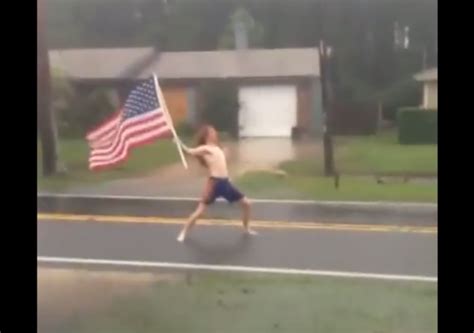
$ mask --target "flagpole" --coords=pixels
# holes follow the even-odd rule
[[[153,75],[155,89],[159,103],[162,103],[163,111],[163,112],[174,137],[181,160],[185,169],[188,169],[188,165],[183,152],[176,132],[173,123],[171,116],[169,114],[164,97],[159,87],[158,82],[157,76],[154,72]]]

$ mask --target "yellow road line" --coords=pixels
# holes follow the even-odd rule
[[[303,222],[265,221],[257,221],[251,220],[252,227],[259,228],[282,229],[343,230],[348,231],[381,232],[423,233],[426,234],[437,234],[437,227],[404,226],[390,225],[349,224],[329,223]],[[185,222],[185,219],[161,217],[114,216],[102,215],[85,215],[63,214],[57,214],[37,213],[37,220],[81,222],[96,222],[119,223],[150,223],[154,224],[181,225]],[[198,225],[217,226],[240,226],[242,222],[237,220],[215,219],[202,219],[198,221]]]

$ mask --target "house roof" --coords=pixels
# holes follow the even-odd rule
[[[429,69],[419,73],[414,76],[415,80],[420,81],[437,81],[438,79],[438,75],[437,68],[433,68]]]
[[[49,54],[52,67],[63,71],[73,78],[80,79],[115,79],[126,78],[135,79],[146,78],[155,71],[161,79],[191,79],[214,78],[257,78],[280,77],[298,77],[319,76],[319,56],[317,48],[229,50],[207,51],[177,52],[166,52],[158,53],[152,48],[118,48],[114,49],[85,49],[51,50]]]

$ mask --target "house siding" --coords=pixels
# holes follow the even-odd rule
[[[424,86],[423,107],[427,109],[433,109],[437,110],[438,106],[438,86],[436,81],[434,82],[425,82]]]
[[[297,125],[299,129],[306,133],[311,130],[312,121],[311,116],[311,87],[309,82],[302,82],[297,85]]]
[[[186,87],[166,87],[165,85],[162,89],[166,104],[174,124],[176,126],[180,124],[186,120],[188,112],[188,100],[187,91]]]
[[[297,90],[297,103],[296,107],[297,119],[297,126],[305,134],[322,134],[322,123],[321,86],[318,78],[288,78],[282,77],[271,79],[249,79],[233,80],[237,87],[242,87],[256,85],[294,85]],[[202,108],[205,103],[203,95],[199,88],[200,83],[205,81],[189,80],[160,80],[160,84],[169,110],[175,124],[178,125],[183,122],[193,125],[199,124],[202,120]],[[136,80],[79,80],[75,81],[83,93],[87,93],[97,89],[111,89],[117,92],[121,104],[123,104],[130,91],[136,84]],[[235,120],[238,121],[237,114]]]
[[[298,95],[297,118],[298,127],[306,134],[317,136],[321,135],[323,130],[323,123],[321,86],[319,80],[305,80],[298,83]]]

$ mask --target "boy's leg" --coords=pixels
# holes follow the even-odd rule
[[[198,205],[194,212],[189,217],[187,222],[180,233],[177,239],[180,242],[184,241],[189,230],[193,227],[197,220],[204,212],[208,204],[212,203],[213,199],[214,191],[214,182],[212,179],[208,179],[204,188],[201,201]]]
[[[238,202],[240,203],[242,211],[242,217],[243,227],[246,233],[251,235],[255,235],[258,233],[249,227],[250,211],[251,204],[249,200],[229,181],[228,181],[226,185],[226,189],[224,195],[225,198],[229,203]]]
[[[195,211],[191,214],[188,220],[179,235],[177,239],[179,242],[183,242],[185,239],[189,230],[193,227],[197,220],[204,212],[206,208],[206,204],[202,202],[201,201]]]
[[[257,232],[253,230],[249,227],[250,211],[251,206],[250,201],[245,197],[241,197],[243,198],[239,201],[241,205],[242,211],[242,219],[243,225],[245,232],[251,235],[257,235]]]

